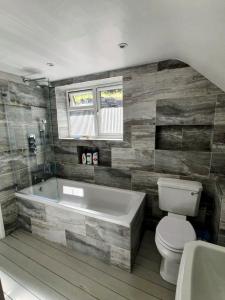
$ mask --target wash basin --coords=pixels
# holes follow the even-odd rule
[[[176,296],[176,300],[225,300],[225,247],[219,246],[205,242],[199,241],[195,241],[186,244],[184,250],[181,261],[178,278],[177,285]]]

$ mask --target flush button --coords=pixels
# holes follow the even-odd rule
[[[199,193],[197,192],[191,192],[192,197],[193,196]]]

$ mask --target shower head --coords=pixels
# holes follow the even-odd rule
[[[22,77],[23,82],[26,83],[35,83],[40,86],[42,87],[43,86],[50,86],[50,82],[49,82],[48,78],[45,77],[35,78]]]
[[[44,77],[40,78],[32,78],[22,77],[24,83],[25,82],[30,82],[43,80],[47,80],[48,79]]]

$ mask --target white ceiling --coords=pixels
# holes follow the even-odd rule
[[[225,0],[75,0],[0,0],[0,70],[11,73],[33,77],[39,77],[46,76],[53,80],[151,62],[172,58],[177,58],[189,64],[219,86],[225,90]],[[117,46],[121,41],[129,44],[128,48],[122,50]],[[52,67],[47,66],[46,62],[52,62],[56,65]]]

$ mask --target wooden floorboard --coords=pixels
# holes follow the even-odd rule
[[[114,266],[107,265],[103,262],[91,257],[57,244],[50,242],[26,232],[18,230],[0,242],[0,271],[10,278],[16,284],[17,288],[21,287],[21,292],[27,293],[32,295],[31,300],[36,299],[51,300],[56,299],[87,300],[91,299],[108,300],[121,300],[125,299],[132,300],[174,300],[174,286],[163,281],[159,274],[159,267],[160,257],[154,243],[154,234],[150,232],[146,232],[133,272],[129,273]],[[5,294],[12,300],[19,299],[9,293],[9,289],[3,280],[3,289]],[[26,297],[20,299],[26,300]]]
[[[40,282],[42,281],[37,280],[37,278],[33,277],[32,272],[29,273],[25,271],[13,261],[11,261],[6,257],[0,255],[0,267],[1,271],[2,271],[6,270],[11,276],[17,280],[20,285],[25,286],[26,286],[29,291],[36,295],[39,295],[40,298],[44,298],[46,297],[50,300],[64,300],[68,299],[64,297],[53,290],[44,283]],[[26,284],[29,283],[29,285]]]

